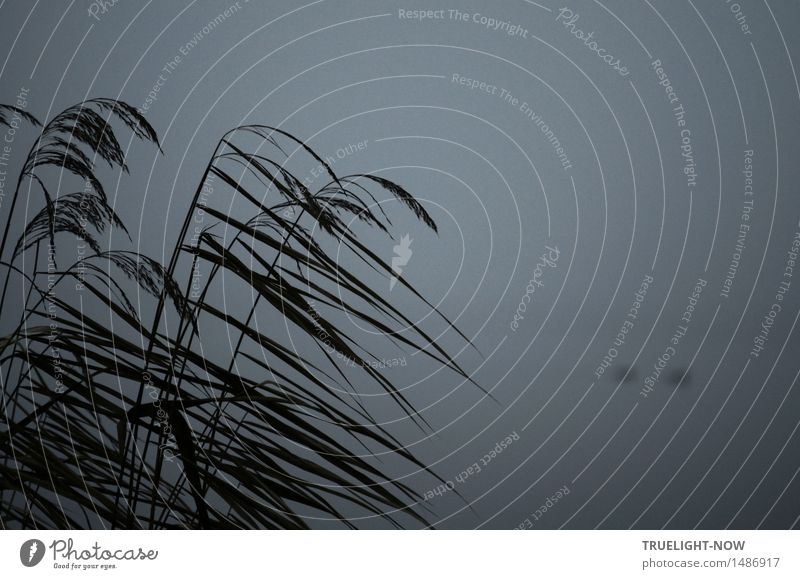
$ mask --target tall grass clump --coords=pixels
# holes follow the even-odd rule
[[[379,336],[400,348],[415,349],[468,381],[467,373],[428,333],[388,300],[364,272],[383,280],[393,275],[390,265],[354,233],[352,222],[391,237],[392,224],[381,206],[381,197],[394,199],[434,232],[437,225],[418,200],[395,182],[370,174],[340,175],[305,143],[280,128],[258,125],[238,126],[221,137],[194,189],[174,247],[163,262],[131,249],[130,235],[103,185],[102,172],[128,171],[119,131],[159,147],[156,132],[136,109],[116,100],[94,99],[69,107],[43,126],[26,112],[23,119],[37,135],[22,166],[8,207],[0,254],[3,276],[0,357],[3,393],[3,421],[0,429],[0,512],[3,528],[305,528],[314,517],[352,526],[371,517],[398,526],[430,524],[419,494],[384,468],[397,462],[436,477],[374,417],[360,393],[383,392],[399,412],[423,429],[430,428],[402,391],[370,362],[377,359],[371,336]],[[321,166],[325,177],[312,187],[297,170]],[[401,277],[397,282],[425,308],[436,309]],[[5,124],[17,108],[0,106],[0,124]],[[457,332],[438,311],[438,322]]]

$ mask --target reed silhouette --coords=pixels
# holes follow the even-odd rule
[[[383,392],[402,413],[424,430],[430,427],[388,377],[368,361],[377,359],[349,319],[402,349],[416,349],[471,383],[455,359],[364,277],[364,271],[402,287],[425,308],[436,309],[353,232],[351,220],[391,237],[392,224],[377,198],[394,198],[434,232],[436,223],[415,198],[398,184],[370,173],[341,176],[301,140],[278,128],[259,125],[238,126],[220,138],[189,202],[175,245],[165,263],[130,249],[119,249],[118,235],[134,246],[104,187],[101,171],[128,172],[118,134],[122,130],[160,149],[156,131],[135,108],[114,99],[91,99],[66,109],[44,125],[24,110],[0,105],[0,125],[15,117],[37,133],[4,208],[7,216],[0,249],[3,271],[0,369],[3,381],[3,422],[0,434],[0,512],[3,528],[307,528],[310,518],[332,519],[349,528],[372,516],[397,526],[428,526],[430,514],[417,492],[381,469],[397,460],[440,480],[375,419],[359,394],[370,388]],[[324,184],[312,188],[289,165],[323,167]],[[468,339],[437,311],[438,322],[468,344]]]

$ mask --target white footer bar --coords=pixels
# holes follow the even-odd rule
[[[364,531],[163,531],[0,531],[0,567],[2,577],[98,577],[121,578],[164,577],[180,572],[180,577],[257,577],[383,578],[438,577],[496,579],[510,577],[607,577],[771,577],[800,577],[800,533],[791,531]]]

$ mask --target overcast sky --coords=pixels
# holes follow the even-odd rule
[[[800,95],[795,70],[800,44],[791,25],[800,19],[800,6],[789,0],[765,3],[576,1],[564,7],[552,1],[372,3],[324,0],[311,3],[226,1],[93,3],[82,0],[63,8],[45,2],[4,4],[0,10],[0,102],[11,104],[22,94],[29,111],[44,120],[85,97],[114,97],[139,107],[159,133],[164,153],[135,141],[127,153],[132,172],[109,188],[139,250],[162,260],[169,252],[203,169],[222,133],[247,121],[279,126],[305,140],[341,173],[378,172],[417,195],[440,226],[438,237],[397,204],[388,203],[397,236],[414,239],[401,273],[468,335],[481,353],[466,347],[457,359],[497,401],[411,351],[384,350],[397,364],[381,369],[403,388],[436,432],[427,435],[406,419],[392,424],[392,432],[454,487],[472,507],[451,492],[434,492],[427,477],[410,477],[444,528],[743,527],[797,527],[800,454],[795,324],[800,303],[800,280],[793,277],[792,241],[800,230],[800,203],[797,196]],[[427,311],[387,283],[375,287],[421,320]],[[370,246],[387,261],[398,255],[392,240],[378,239]],[[393,412],[381,397],[364,397],[378,415]],[[387,460],[386,469],[403,477],[405,465]],[[315,183],[318,168],[309,163],[305,174]]]

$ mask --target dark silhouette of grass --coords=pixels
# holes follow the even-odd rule
[[[13,328],[0,342],[4,419],[0,437],[0,512],[4,528],[228,528],[307,528],[307,517],[334,518],[351,527],[350,514],[384,519],[395,525],[429,525],[418,493],[377,468],[376,453],[392,456],[423,471],[429,470],[372,417],[357,393],[379,386],[422,429],[429,427],[401,391],[368,361],[378,359],[346,323],[347,317],[403,348],[416,348],[469,381],[466,372],[425,332],[338,257],[342,252],[377,276],[391,277],[391,267],[352,232],[346,220],[355,219],[388,235],[392,224],[377,202],[379,194],[391,195],[434,232],[437,226],[420,203],[398,184],[374,175],[337,176],[328,164],[300,140],[281,129],[258,125],[239,126],[221,138],[198,184],[169,260],[165,265],[138,252],[108,248],[112,231],[128,232],[110,204],[98,172],[98,160],[117,170],[128,171],[115,126],[159,147],[156,133],[139,111],[117,100],[93,99],[68,108],[45,125],[26,158],[14,191],[0,248],[5,275],[1,300],[23,287],[24,311],[3,307],[4,326]],[[13,248],[8,241],[17,200],[40,193],[43,208],[28,221]],[[298,158],[325,169],[325,184],[313,191],[287,167]],[[399,284],[425,305],[434,308],[401,277]],[[19,110],[0,106],[0,125]],[[230,341],[228,353],[212,343],[221,335]],[[83,188],[64,192],[67,174]],[[233,296],[248,307],[230,307],[222,298]],[[22,117],[34,128],[40,123],[26,113]],[[78,260],[72,240],[86,253]],[[215,206],[206,195],[212,181]]]

